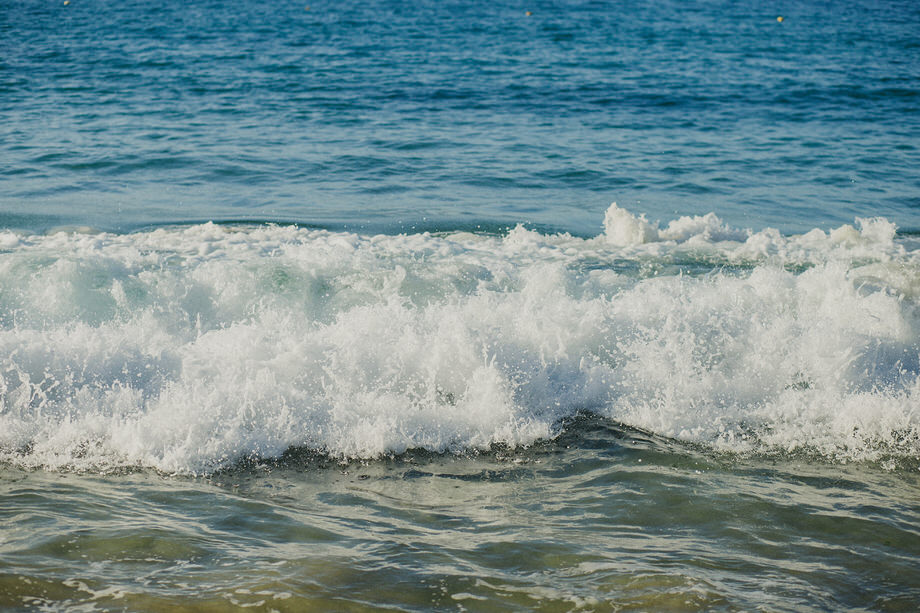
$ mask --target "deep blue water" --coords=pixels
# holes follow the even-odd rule
[[[610,201],[663,220],[713,211],[732,225],[794,232],[852,222],[855,216],[884,216],[903,229],[920,230],[920,8],[915,2],[780,3],[734,2],[326,2],[214,2],[75,0],[71,3],[17,0],[0,7],[0,226],[35,230],[70,224],[121,231],[152,225],[211,220],[293,221],[300,224],[390,232],[417,229],[498,228],[524,222],[534,227],[595,235]]]

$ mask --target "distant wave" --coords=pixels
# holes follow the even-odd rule
[[[249,457],[277,457],[293,446],[337,456],[369,458],[414,448],[461,453],[501,444],[521,447],[558,434],[563,419],[585,411],[666,436],[738,453],[806,451],[837,462],[920,455],[920,239],[900,236],[885,219],[857,220],[855,225],[793,236],[728,228],[715,214],[675,220],[663,227],[612,204],[601,236],[587,239],[515,228],[502,237],[466,233],[369,236],[292,227],[199,225],[123,235],[64,232],[45,236],[0,231],[0,461],[50,469],[104,470],[137,466],[178,473],[210,472]]]

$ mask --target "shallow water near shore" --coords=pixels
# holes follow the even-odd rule
[[[100,476],[5,469],[0,477],[5,501],[5,564],[0,580],[0,602],[6,609],[211,610],[244,607],[283,611],[310,610],[578,610],[910,610],[920,597],[914,568],[920,547],[917,466],[888,470],[872,464],[829,465],[800,458],[740,458],[712,453],[584,415],[569,423],[564,436],[520,450],[502,449],[466,457],[413,452],[373,461],[338,463],[305,451],[292,451],[276,462],[248,464],[203,478],[168,477],[144,471]]]
[[[374,236],[282,226],[208,224],[135,233],[2,233],[2,335],[0,441],[4,509],[0,605],[20,610],[219,610],[252,607],[268,610],[620,610],[625,609],[910,610],[920,595],[914,567],[919,551],[920,391],[920,244],[880,217],[798,236],[730,227],[713,214],[677,219],[664,226],[611,204],[602,234],[588,239],[516,228],[503,234],[455,233]]]

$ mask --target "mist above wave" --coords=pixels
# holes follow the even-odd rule
[[[614,205],[607,212],[604,234],[592,239],[540,234],[519,226],[503,237],[471,234],[370,236],[274,226],[224,227],[211,224],[124,235],[62,233],[46,236],[0,233],[0,458],[20,465],[96,469],[138,465],[170,472],[211,471],[250,456],[276,457],[295,445],[342,457],[370,457],[415,448],[463,453],[499,443],[518,446],[556,435],[561,420],[584,410],[667,436],[734,451],[810,450],[835,460],[870,459],[886,455],[920,458],[920,250],[883,219],[857,220],[856,225],[793,236],[728,228],[714,214],[672,221],[663,228]]]

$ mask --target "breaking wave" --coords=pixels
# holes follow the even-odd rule
[[[521,447],[557,434],[564,419],[585,411],[661,435],[740,453],[807,451],[838,461],[920,456],[920,242],[883,219],[857,220],[855,225],[793,236],[729,228],[715,215],[678,219],[662,227],[614,205],[606,213],[604,233],[594,238],[541,234],[519,226],[502,236],[461,233],[369,236],[289,227],[203,225],[120,235],[65,232],[45,236],[0,232],[0,460],[34,468],[96,470],[138,466],[179,473],[211,472],[249,457],[275,458],[294,446],[336,456],[368,458],[418,448],[442,453],[481,450],[498,443]]]

